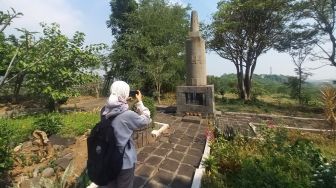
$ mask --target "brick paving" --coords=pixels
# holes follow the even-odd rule
[[[156,118],[159,122],[168,123],[170,127],[157,139],[155,143],[147,145],[145,147],[138,149],[138,159],[135,172],[135,176],[134,187],[151,188],[151,187],[156,188],[190,188],[191,186],[195,170],[200,164],[206,140],[205,134],[206,126],[196,121],[188,122],[182,121],[183,118],[159,113]]]

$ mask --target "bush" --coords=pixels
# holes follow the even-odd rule
[[[45,132],[49,136],[53,134],[57,134],[60,130],[63,125],[63,123],[59,114],[55,113],[50,113],[45,115],[44,115],[35,121],[34,124],[35,129],[38,129]]]
[[[318,167],[313,175],[312,181],[313,187],[320,188],[329,188],[336,187],[336,161],[335,159],[330,162],[332,163],[327,163],[323,164]]]
[[[0,177],[1,177],[5,174],[8,169],[10,169],[13,163],[11,156],[10,147],[10,142],[12,133],[13,135],[13,130],[11,130],[7,123],[1,122],[0,123]]]
[[[148,108],[151,114],[151,118],[153,119],[154,118],[156,114],[156,110],[155,101],[153,98],[147,97],[143,97],[143,102],[144,106]]]
[[[211,154],[203,163],[206,169],[207,174],[203,180],[203,184],[208,183],[210,187],[218,187],[223,185],[223,178],[226,186],[231,187],[312,187],[312,172],[326,160],[321,153],[320,150],[315,147],[311,141],[301,139],[291,142],[288,141],[287,130],[264,125],[260,128],[262,139],[252,139],[238,135],[231,140],[225,139],[225,134],[221,134],[211,145]],[[322,169],[318,170],[319,174],[314,177],[319,177],[325,182],[330,182],[334,181],[336,170],[336,161],[335,164],[335,170],[332,169],[330,164],[328,170]]]

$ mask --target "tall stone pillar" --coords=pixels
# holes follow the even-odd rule
[[[186,49],[187,81],[187,85],[191,86],[195,86],[206,85],[206,69],[205,48],[205,43],[204,39],[202,39],[199,29],[198,15],[196,11],[192,11],[191,18],[191,22],[190,31],[188,37],[186,41]]]
[[[177,115],[196,114],[202,114],[204,117],[210,114],[214,114],[214,85],[207,85],[206,65],[205,46],[205,42],[200,33],[199,28],[198,15],[196,11],[192,11],[191,16],[191,21],[190,30],[188,36],[186,40],[186,56],[185,60],[186,64],[186,85],[177,87]]]

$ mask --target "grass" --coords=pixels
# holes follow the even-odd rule
[[[289,140],[302,139],[304,139],[312,141],[313,145],[320,149],[322,154],[329,160],[334,159],[336,155],[336,142],[331,138],[329,138],[329,136],[325,134],[314,133],[295,131],[289,131],[288,137],[289,135]]]
[[[61,118],[64,124],[59,133],[59,135],[66,137],[72,137],[80,135],[85,133],[89,129],[93,127],[99,120],[99,116],[98,112],[71,112],[73,113],[61,114]],[[25,141],[31,134],[35,130],[33,123],[39,118],[39,114],[34,116],[27,116],[16,118],[0,118],[0,121],[3,121],[9,125],[12,128],[10,129],[15,131],[13,140],[16,144]]]
[[[216,109],[220,111],[227,112],[242,112],[262,114],[272,114],[294,116],[310,117],[319,118],[323,118],[323,110],[320,104],[312,105],[300,105],[294,100],[287,96],[283,95],[270,95],[258,97],[258,100],[254,101],[247,101],[247,102],[240,100],[236,95],[228,93],[223,96],[225,97],[219,96],[215,96],[216,102]]]

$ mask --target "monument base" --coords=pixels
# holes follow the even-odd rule
[[[204,86],[177,86],[177,94],[176,92],[177,100],[176,102],[177,106],[177,115],[183,116],[184,115],[201,115],[203,116],[214,115],[215,111],[214,98],[214,86],[212,85],[206,85]]]

